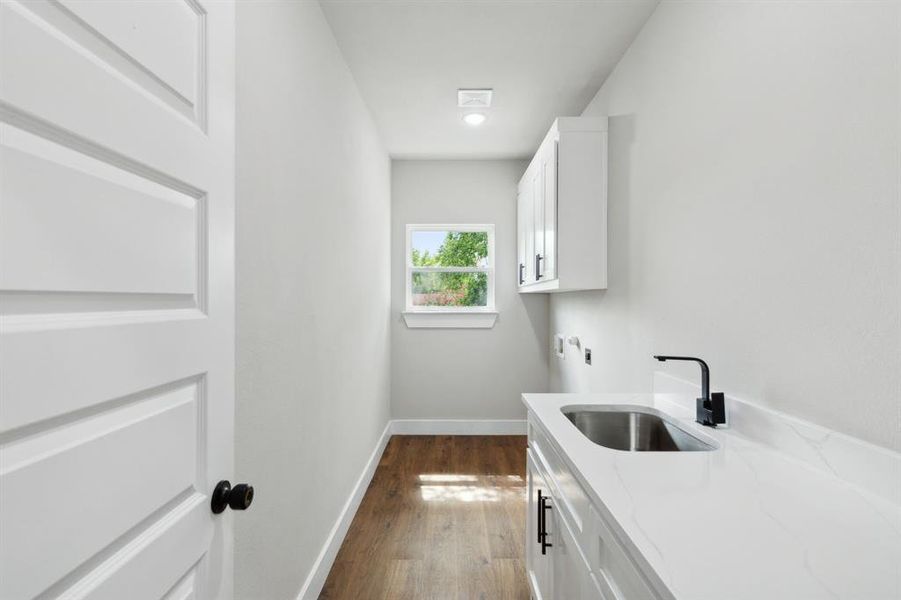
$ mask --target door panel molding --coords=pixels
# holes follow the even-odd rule
[[[101,16],[90,9],[92,4],[70,0],[29,0],[28,4],[14,0],[5,0],[4,4],[48,34],[63,40],[82,53],[103,64],[146,94],[195,125],[204,132],[207,128],[207,78],[206,49],[207,39],[206,12],[199,3],[188,0],[179,2],[138,3],[137,7],[145,13],[154,10],[168,10],[168,15],[158,15],[156,20],[166,19],[167,23],[155,23],[157,32],[168,34],[163,38],[171,42],[172,26],[178,24],[172,9],[174,4],[182,4],[193,16],[191,48],[186,49],[185,55],[167,58],[152,56],[145,40],[138,52],[128,52],[125,48],[135,31],[116,31],[110,28],[116,23],[115,15],[101,23],[97,22]],[[119,10],[123,13],[134,10],[137,6],[104,2],[102,11]],[[180,37],[191,35],[182,23]],[[172,70],[190,69],[190,73],[172,74]],[[137,57],[139,52],[144,55],[144,62]],[[152,36],[154,32],[149,30],[146,36]],[[164,24],[170,27],[166,30],[161,29]],[[119,44],[111,38],[118,38]]]

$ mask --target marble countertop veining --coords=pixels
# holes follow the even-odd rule
[[[694,415],[664,394],[522,394],[532,419],[553,439],[564,459],[621,538],[636,561],[680,600],[789,600],[826,599],[901,600],[901,506],[725,428],[707,428],[694,423]],[[653,407],[668,414],[689,431],[714,440],[720,448],[709,452],[624,452],[599,446],[586,439],[561,412],[561,406],[627,404]]]

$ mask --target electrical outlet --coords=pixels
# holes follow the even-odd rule
[[[586,364],[591,365],[592,363],[592,352],[590,348],[585,348],[584,353],[584,359]]]

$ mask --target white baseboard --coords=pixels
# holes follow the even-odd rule
[[[463,420],[441,419],[394,419],[392,423],[392,434],[397,435],[525,435],[527,431],[526,420]]]
[[[375,472],[385,448],[392,433],[392,421],[389,420],[378,442],[355,485],[328,537],[298,595],[298,600],[311,600],[318,597],[331,569],[349,528]]]
[[[527,420],[412,420],[402,419],[389,421],[343,508],[297,597],[297,600],[312,600],[318,597],[324,585],[349,528],[375,472],[387,444],[392,435],[525,435],[527,431]]]

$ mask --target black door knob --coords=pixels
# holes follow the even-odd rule
[[[230,507],[234,510],[245,510],[251,505],[254,495],[254,490],[252,486],[243,483],[236,484],[233,488],[228,480],[222,480],[216,486],[211,497],[211,508],[213,513],[218,514],[224,511],[226,507]]]

